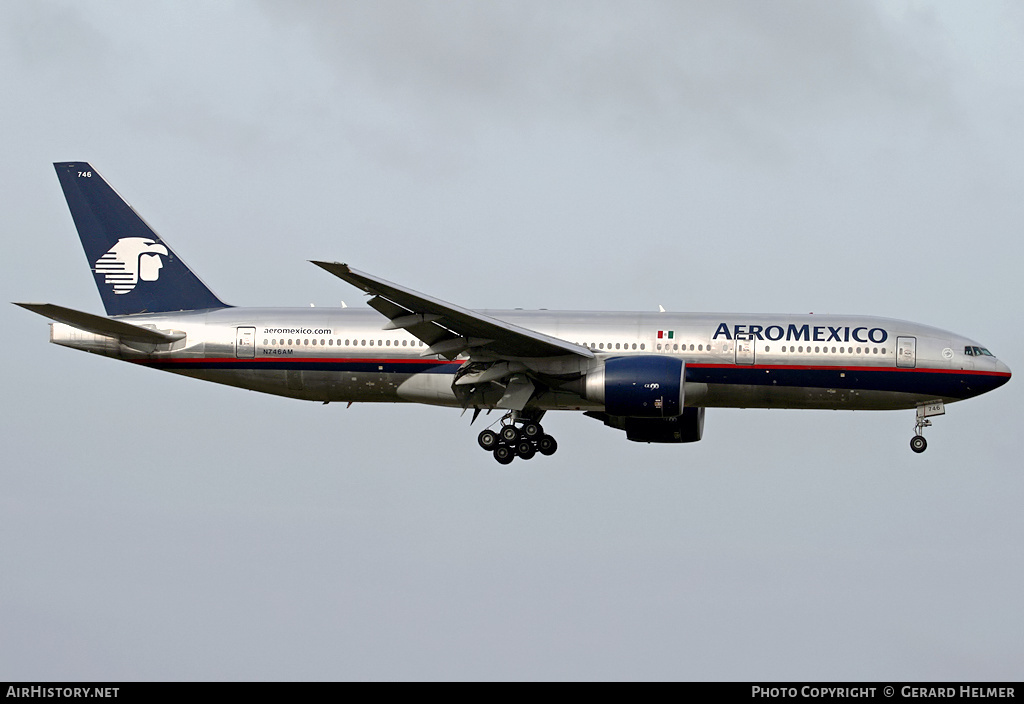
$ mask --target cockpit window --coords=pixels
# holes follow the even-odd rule
[[[994,356],[990,351],[985,348],[974,346],[965,346],[965,355],[970,356]]]

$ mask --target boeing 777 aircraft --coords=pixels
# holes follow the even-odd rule
[[[312,262],[369,295],[369,308],[242,308],[223,303],[87,162],[60,162],[55,167],[108,317],[50,304],[16,304],[49,318],[53,343],[191,377],[267,393],[320,402],[410,402],[466,409],[505,411],[496,430],[483,429],[477,442],[501,464],[556,452],[556,440],[539,425],[547,410],[581,411],[639,442],[684,443],[701,440],[706,407],[880,410],[917,409],[912,451],[925,451],[924,428],[951,403],[988,392],[1008,382],[1011,370],[980,344],[955,333],[906,321],[863,316],[469,310],[335,262]]]

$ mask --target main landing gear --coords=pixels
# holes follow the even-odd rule
[[[929,417],[944,414],[944,403],[940,400],[922,404],[917,406],[916,413],[915,435],[911,438],[910,445],[912,451],[919,454],[924,452],[927,448],[927,442],[923,434],[924,428],[932,426],[932,423]]]
[[[482,431],[477,438],[481,448],[492,453],[496,461],[503,465],[509,464],[517,457],[526,460],[532,459],[538,453],[547,456],[554,454],[557,449],[557,443],[553,437],[544,433],[542,426],[534,420],[519,420],[507,415],[503,418],[500,430],[496,432],[489,428]]]

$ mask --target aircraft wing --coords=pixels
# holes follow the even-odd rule
[[[185,332],[165,332],[143,327],[119,320],[96,315],[52,304],[34,303],[14,303],[14,304],[53,320],[88,332],[120,339],[125,341],[155,344],[168,344],[184,338]]]
[[[592,359],[594,355],[588,348],[496,319],[478,312],[460,307],[353,269],[345,263],[313,261],[311,262],[373,296],[368,303],[391,321],[384,329],[405,329],[429,346],[424,355],[439,354],[451,360],[465,352],[476,353],[485,352],[499,358],[530,358],[575,355]]]

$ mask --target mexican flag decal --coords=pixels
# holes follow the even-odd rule
[[[674,339],[674,331],[670,330],[659,330],[657,333],[657,339]]]

